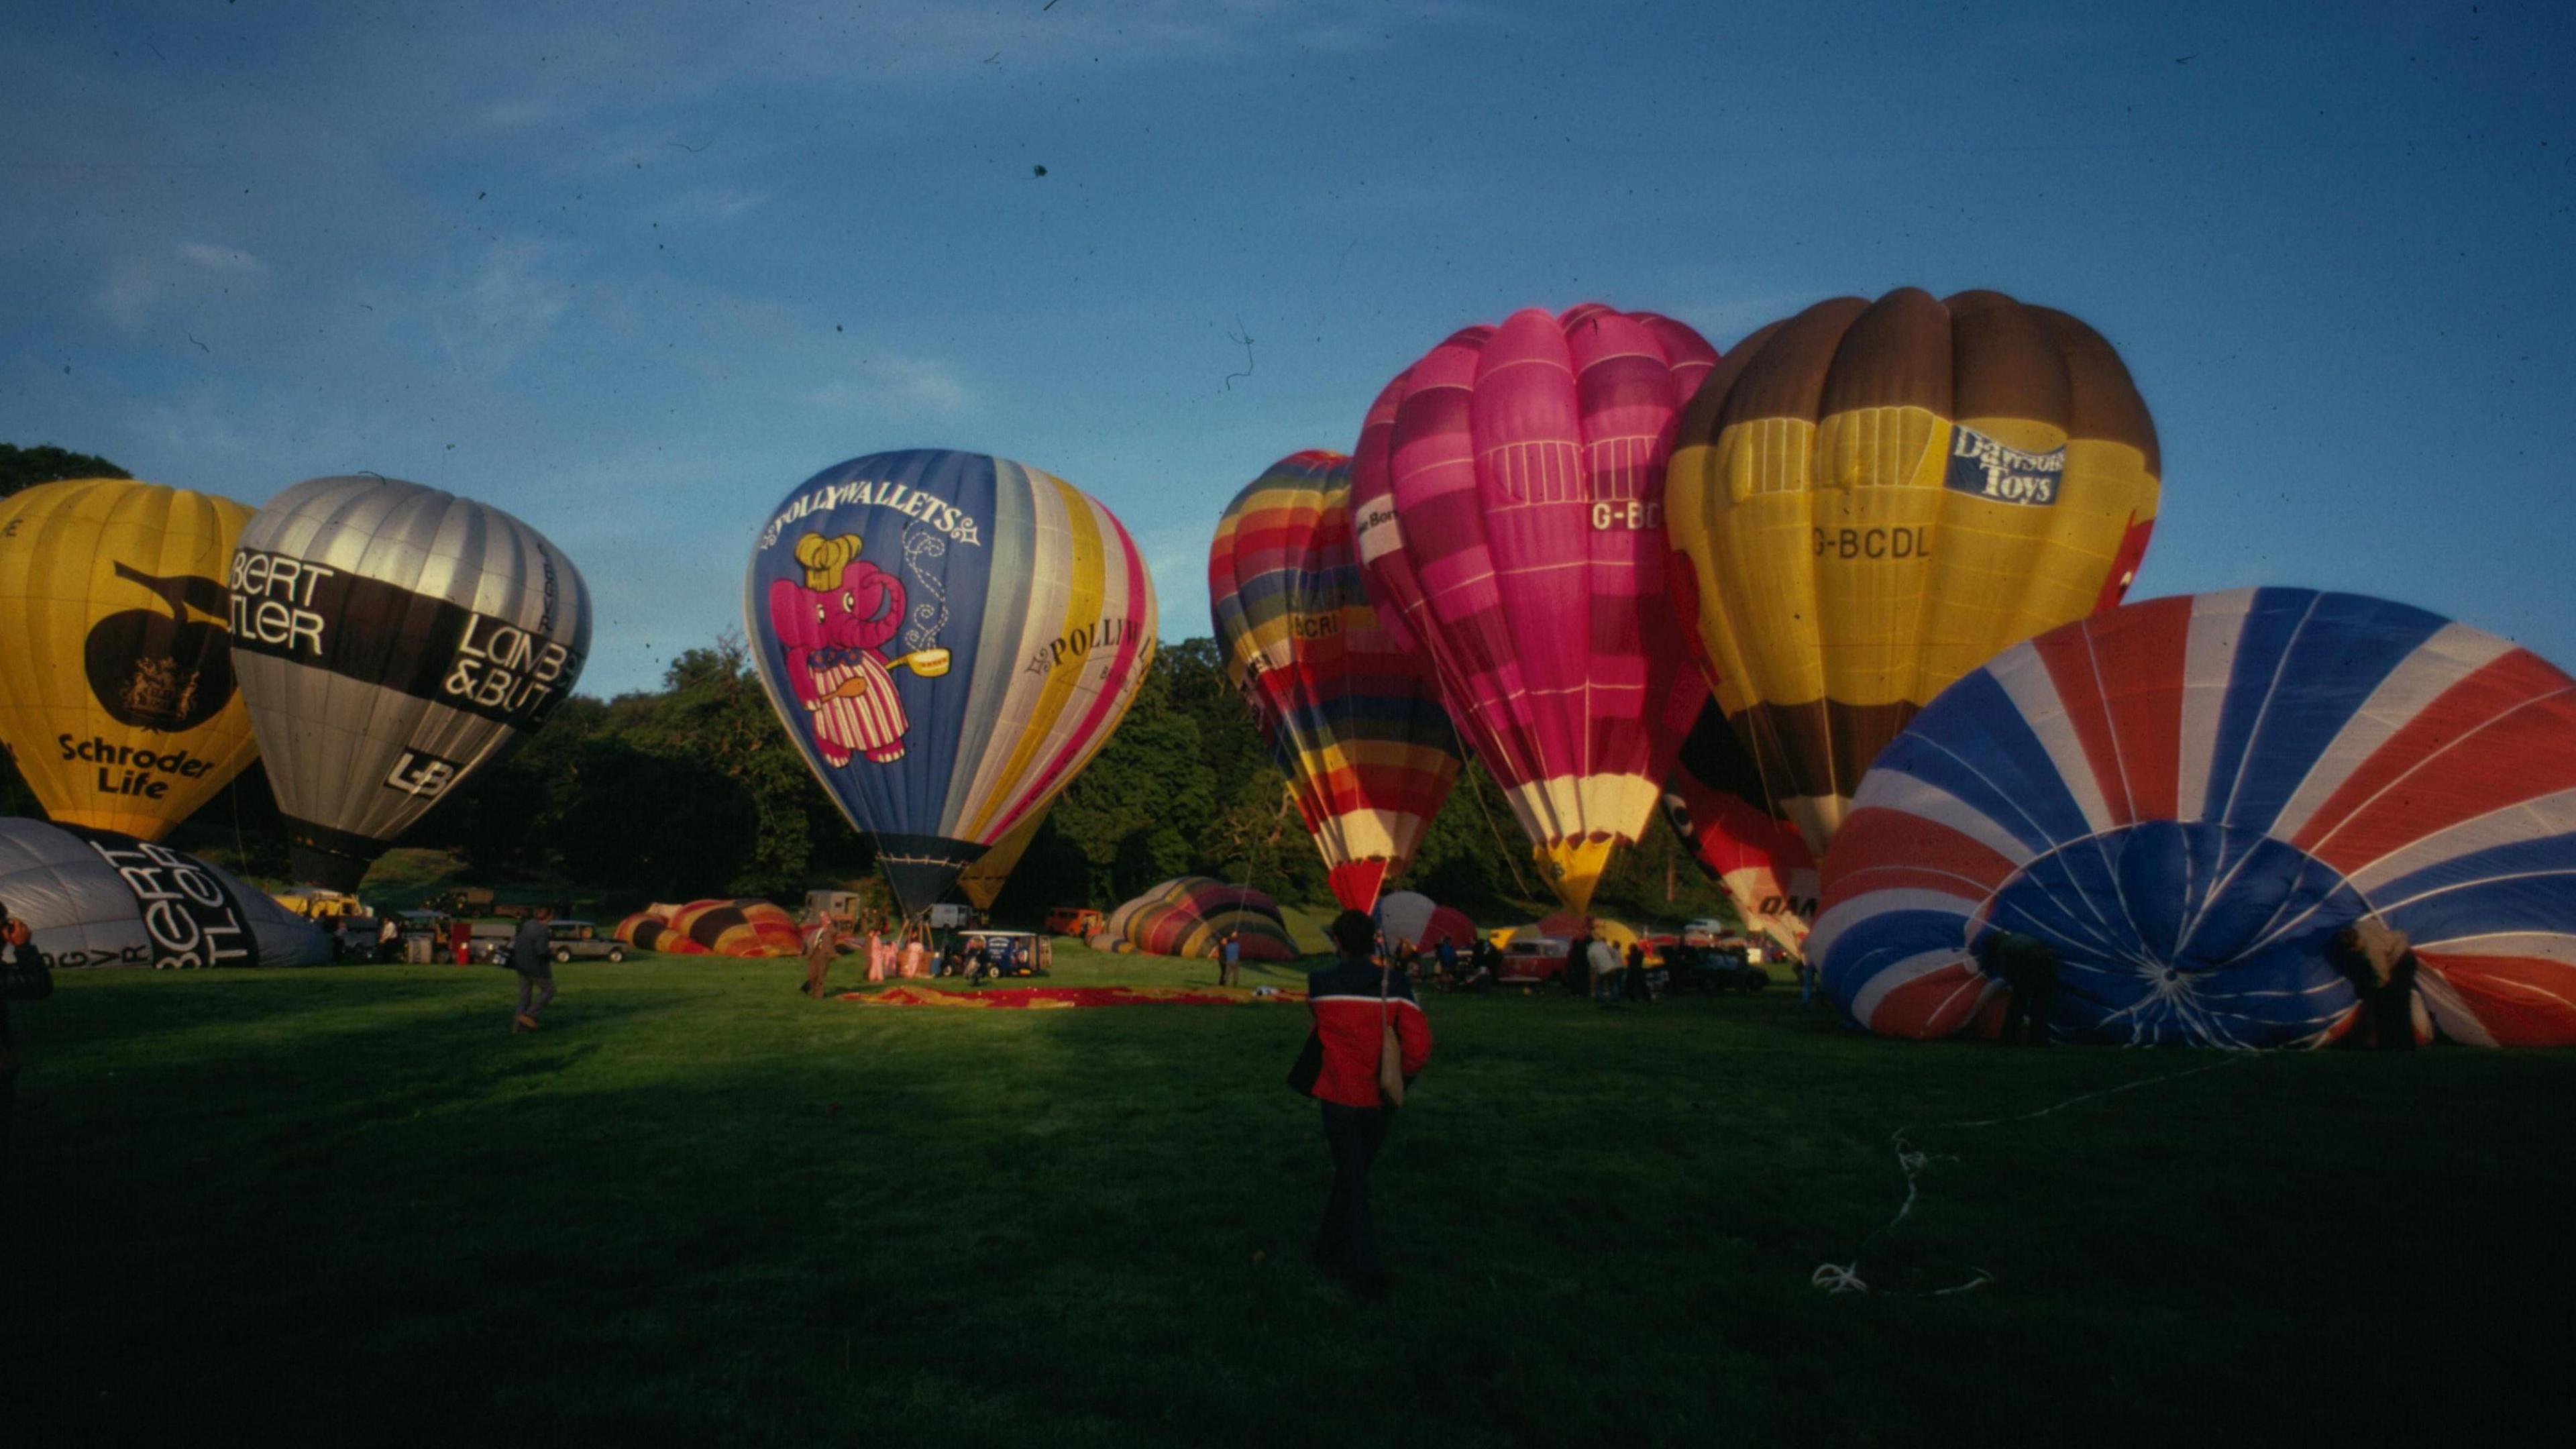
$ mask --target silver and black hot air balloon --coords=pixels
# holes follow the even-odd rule
[[[242,529],[230,572],[234,667],[291,841],[299,879],[352,890],[376,856],[462,779],[547,719],[572,689],[589,647],[590,607],[586,585],[567,557],[526,523],[498,508],[415,483],[370,475],[313,479],[283,490]]]

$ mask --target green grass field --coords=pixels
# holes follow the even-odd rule
[[[1785,992],[1604,1010],[1557,993],[1429,1002],[1440,1047],[1381,1160],[1375,1196],[1396,1296],[1366,1308],[1304,1260],[1326,1177],[1312,1106],[1281,1085],[1306,1023],[1296,1005],[949,1012],[803,1000],[797,964],[668,959],[561,967],[564,995],[541,1034],[507,1033],[508,974],[482,967],[65,976],[55,998],[15,1011],[26,1072],[0,1229],[0,1419],[9,1443],[1401,1444],[2465,1441],[2553,1409],[2576,1270],[2567,1232],[2576,1055],[2441,1051],[2260,1057],[1882,1043],[1845,1034]],[[1207,980],[1209,967],[1068,951],[1056,982]],[[1902,1127],[1931,1155],[1911,1219],[1864,1249],[1904,1193],[1889,1136]],[[1827,1296],[1809,1275],[1854,1254],[1877,1294]],[[1936,1125],[2015,1116],[2121,1086],[2047,1115],[1982,1128]],[[1898,1297],[1965,1281],[1982,1269],[1992,1283],[1956,1297]]]

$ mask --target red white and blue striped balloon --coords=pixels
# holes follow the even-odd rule
[[[2067,625],[2023,643],[1949,687],[1877,758],[1826,863],[1823,908],[1809,945],[1828,989],[1855,1023],[1886,1036],[1943,1037],[1994,1019],[2001,987],[1977,972],[1969,952],[1988,930],[2020,930],[2050,941],[2062,960],[2052,1034],[2090,1041],[2264,1047],[2331,1042],[2355,1021],[2357,998],[2328,955],[2334,932],[2371,912],[2410,936],[2420,959],[2418,1031],[2478,1045],[2576,1044],[2576,681],[2525,649],[2417,608],[2352,594],[2259,588],[2145,602]]]

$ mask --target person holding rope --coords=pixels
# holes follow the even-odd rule
[[[2000,1039],[2002,1044],[2044,1045],[2059,969],[2058,957],[2046,941],[2027,934],[1997,929],[1978,941],[1975,954],[1981,971],[2006,983],[2009,997]]]
[[[1407,1087],[1427,1065],[1434,1041],[1409,979],[1375,958],[1376,925],[1368,913],[1345,909],[1328,928],[1338,955],[1333,965],[1308,975],[1308,1004],[1315,1024],[1288,1081],[1291,1087],[1319,1101],[1323,1136],[1333,1167],[1332,1186],[1310,1254],[1320,1266],[1348,1271],[1364,1300],[1384,1299],[1389,1288],[1368,1202],[1369,1172]]]

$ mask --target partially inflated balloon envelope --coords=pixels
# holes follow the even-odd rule
[[[1458,743],[1421,650],[1383,628],[1362,582],[1351,539],[1349,459],[1311,449],[1280,460],[1237,495],[1221,517],[1208,561],[1212,613],[1229,675],[1250,704],[1328,869],[1333,895],[1347,909],[1368,910],[1388,876],[1400,874],[1453,785],[1459,766]]]
[[[2148,601],[2053,630],[2015,648],[1946,689],[1879,758],[1826,865],[1824,908],[1809,945],[1829,989],[1857,1023],[1883,1035],[1942,1036],[1981,1022],[2000,992],[1966,957],[1980,937],[1999,928],[2039,936],[2061,957],[2053,1032],[2086,1040],[2262,1047],[2330,1041],[2350,1028],[2357,998],[2329,950],[2335,932],[2368,916],[2407,934],[2419,956],[2422,1024],[2453,1040],[2485,1045],[2576,1043],[2576,680],[2508,642],[2415,608],[2349,594],[2263,589]]]
[[[301,880],[353,890],[376,856],[469,773],[546,720],[572,689],[589,648],[590,606],[586,586],[568,557],[529,526],[500,509],[415,483],[372,476],[311,479],[282,491],[245,526],[229,573],[235,661]]]
[[[313,965],[332,959],[326,933],[216,866],[156,844],[118,833],[14,818],[0,820],[0,903],[30,926],[32,948],[53,968],[116,967],[165,969]]]
[[[1702,868],[1725,889],[1748,931],[1766,937],[1793,955],[1801,955],[1817,908],[1819,880],[1813,858],[1796,830],[1769,813],[1758,769],[1714,702],[1707,703],[1682,746],[1663,801],[1666,818]]]
[[[57,821],[157,840],[220,790],[258,754],[250,719],[236,689],[223,585],[237,534],[251,510],[232,500],[130,480],[91,479],[30,487],[0,503],[0,688],[0,739],[48,814]]]
[[[1164,881],[1113,911],[1105,931],[1140,952],[1171,956],[1215,958],[1229,933],[1238,939],[1243,959],[1258,961],[1292,960],[1297,953],[1275,902],[1265,893],[1205,877],[1190,876]]]
[[[1104,506],[1061,479],[1007,460],[965,452],[917,450],[869,455],[823,471],[787,494],[760,531],[746,585],[745,614],[757,666],[781,722],[854,827],[870,837],[905,912],[923,912],[976,860],[1041,811],[1109,740],[1154,658],[1157,618],[1152,583],[1128,533]]]
[[[1356,544],[1372,597],[1392,630],[1426,647],[1453,723],[1504,791],[1557,892],[1571,909],[1583,910],[1613,847],[1647,829],[1693,699],[1703,690],[1666,599],[1665,467],[1680,410],[1718,357],[1691,329],[1663,317],[1585,304],[1556,317],[1536,309],[1458,332],[1391,382],[1372,406],[1354,460],[1352,513]]]
[[[1822,853],[1871,759],[1938,690],[2018,640],[2117,603],[2134,576],[2157,510],[2160,466],[2153,424],[2123,365],[2101,337],[2075,318],[1983,291],[1938,300],[1907,288],[1877,300],[1834,299],[1752,334],[1711,374],[1684,419],[1669,475],[1676,603],[1693,622],[1703,664],[1732,723],[1755,749],[1772,803]]]

